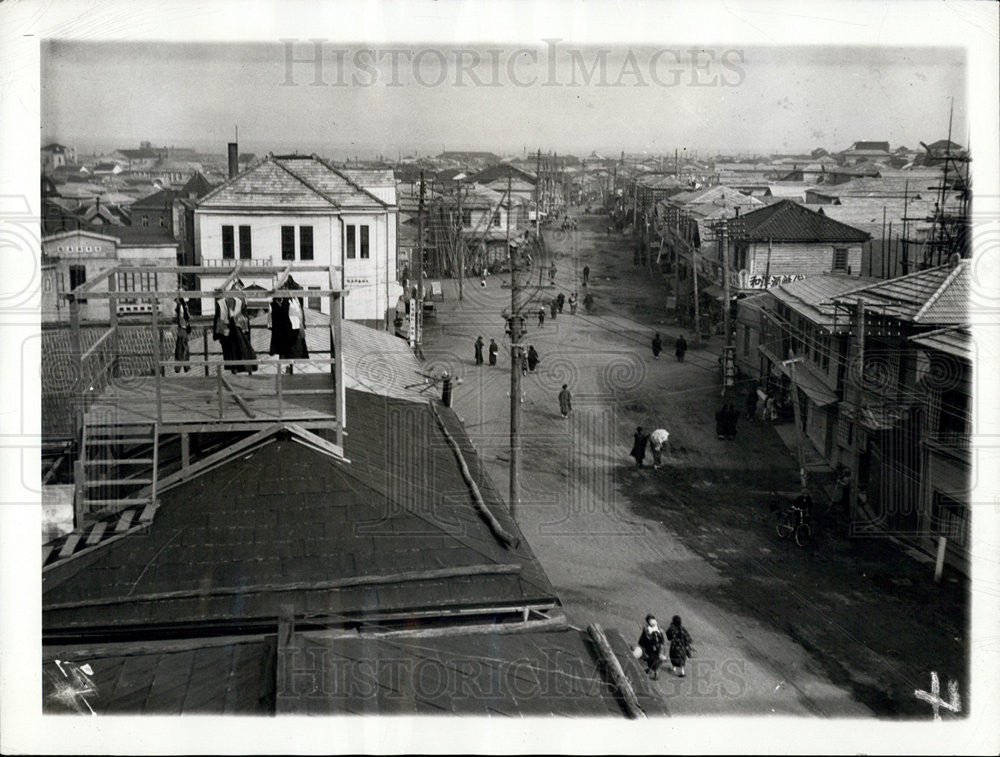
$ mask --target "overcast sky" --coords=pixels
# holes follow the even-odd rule
[[[949,97],[955,100],[954,141],[967,142],[965,54],[954,48],[734,47],[573,46],[563,41],[530,40],[520,50],[513,45],[379,47],[329,42],[316,43],[305,40],[268,43],[45,42],[42,46],[42,142],[57,140],[85,150],[135,146],[142,141],[222,152],[238,124],[242,151],[313,150],[330,155],[436,153],[446,148],[519,152],[528,150],[672,153],[675,148],[695,152],[797,152],[819,147],[840,151],[856,140],[883,140],[913,148],[947,136]]]

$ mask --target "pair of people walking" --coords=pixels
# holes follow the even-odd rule
[[[641,426],[636,428],[633,438],[633,445],[629,455],[635,460],[637,469],[643,469],[647,446],[651,449],[652,453],[654,470],[659,468],[662,463],[661,457],[670,435],[665,429],[659,428],[648,434]]]
[[[674,674],[684,678],[686,662],[693,654],[692,640],[679,615],[675,615],[665,633],[660,629],[654,615],[648,614],[645,620],[645,625],[639,638],[637,646],[633,652],[645,665],[645,673],[655,680],[658,678],[657,671],[664,661],[669,659]],[[663,647],[667,647],[666,653]]]
[[[482,365],[484,361],[483,356],[483,351],[485,344],[482,336],[478,336],[474,345],[475,365]],[[491,338],[488,351],[489,357],[489,364],[493,366],[497,365],[497,355],[499,347],[494,338]]]
[[[735,440],[739,415],[739,411],[730,403],[725,403],[716,413],[716,430],[718,438],[731,441]]]

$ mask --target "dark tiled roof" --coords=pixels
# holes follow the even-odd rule
[[[185,197],[189,197],[193,193],[195,198],[201,198],[210,192],[214,187],[201,172],[196,172],[182,187],[178,192]]]
[[[322,666],[323,673],[317,672],[317,680],[334,680],[343,685],[310,691],[279,681],[276,705],[278,714],[341,715],[470,715],[512,717],[533,716],[623,716],[623,710],[610,686],[603,680],[592,644],[584,631],[568,630],[510,634],[461,634],[423,638],[351,638],[325,639],[304,634],[297,635],[284,658],[290,668],[310,664]],[[662,705],[641,688],[640,703],[649,714],[663,714]],[[618,635],[617,655],[629,653]]]
[[[332,622],[373,617],[388,612],[556,603],[555,592],[527,544],[505,549],[474,508],[455,459],[426,404],[401,401],[348,390],[346,463],[289,440],[278,440],[229,461],[160,495],[161,506],[147,532],[109,544],[75,574],[64,573],[50,580],[43,597],[45,633],[110,627],[184,623],[233,625],[272,622],[282,604],[292,604],[297,616],[330,617]],[[484,476],[456,415],[444,408],[438,410],[461,447],[488,506],[506,532],[519,535],[495,489]],[[421,580],[391,580],[400,574],[460,568],[458,575],[431,575]]]
[[[972,361],[975,356],[972,335],[968,328],[954,327],[947,327],[910,337],[910,341],[922,347],[935,350]]]
[[[774,287],[768,290],[774,298],[785,303],[793,310],[805,316],[815,323],[830,327],[837,321],[846,326],[848,319],[842,311],[838,315],[834,303],[836,296],[877,281],[871,278],[864,278],[842,274],[826,273],[821,275],[806,278]]]
[[[131,207],[135,210],[167,210],[171,209],[173,201],[177,194],[176,191],[169,189],[162,189],[147,196],[139,199],[132,203]]]
[[[107,226],[102,230],[105,234],[118,238],[122,246],[163,245],[176,245],[177,243],[168,230],[156,227],[128,226]]]
[[[369,209],[383,209],[386,204],[320,159],[314,156],[270,156],[268,159],[231,179],[207,194],[198,206],[205,209],[249,208],[304,209],[330,210],[336,208]]]
[[[470,177],[470,181],[481,184],[486,184],[498,179],[506,180],[509,172],[513,179],[518,179],[533,184],[535,183],[535,177],[531,174],[516,167],[508,164],[498,164],[487,168],[480,172]]]
[[[833,220],[790,200],[782,200],[776,203],[745,214],[732,222],[733,237],[755,242],[766,242],[770,240],[776,242],[828,243],[862,243],[870,239],[868,234],[858,229]]]
[[[276,637],[261,640],[218,642],[205,641],[203,646],[173,643],[147,644],[145,651],[130,653],[127,647],[112,648],[103,653],[94,649],[66,648],[45,651],[42,667],[43,711],[49,714],[74,713],[89,714],[88,706],[97,714],[182,714],[186,713],[264,715],[274,713]],[[82,688],[81,684],[93,686],[93,694],[69,697],[68,687]],[[81,669],[86,665],[92,670],[89,675]]]

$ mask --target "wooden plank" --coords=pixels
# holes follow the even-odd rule
[[[62,558],[67,556],[73,553],[82,537],[82,532],[78,530],[70,534],[60,550],[59,557]]]
[[[588,626],[588,632],[595,644],[622,702],[627,714],[630,718],[646,718],[645,714],[640,705],[636,694],[631,682],[626,676],[617,657],[612,650],[602,627],[595,623]]]
[[[481,575],[519,575],[523,567],[519,564],[484,564],[450,568],[424,570],[372,576],[357,576],[333,580],[312,582],[304,581],[278,584],[249,585],[233,587],[217,587],[206,589],[182,590],[58,603],[44,606],[46,611],[111,605],[134,602],[159,601],[172,599],[201,598],[268,592],[314,591],[350,587],[414,582]]]
[[[86,541],[86,546],[91,546],[98,543],[101,539],[108,525],[107,521],[101,521],[96,523],[89,535]]]
[[[141,513],[138,519],[142,522],[147,522],[152,520],[157,508],[156,500],[152,500],[146,504]]]
[[[148,500],[147,498],[140,498],[120,498],[98,499],[87,499],[83,502],[88,505],[115,506],[137,506],[141,504],[145,504]]]
[[[54,546],[44,546],[42,552],[42,565],[44,566],[50,556],[54,550]]]
[[[219,378],[222,384],[245,413],[251,418],[256,418],[256,414],[252,411],[244,400],[236,391],[226,377],[220,374]]]
[[[115,532],[123,532],[129,528],[135,515],[135,509],[130,509],[123,512],[115,528]]]
[[[153,458],[96,458],[98,459],[89,459],[85,461],[85,465],[104,465],[108,464],[127,465],[152,464]]]
[[[129,478],[127,479],[98,479],[87,481],[85,484],[86,487],[99,486],[123,486],[135,484],[152,484],[153,478]]]

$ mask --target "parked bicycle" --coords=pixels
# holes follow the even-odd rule
[[[778,522],[776,528],[779,538],[787,538],[793,536],[797,545],[803,547],[807,545],[812,535],[812,529],[809,521],[810,517],[808,510],[795,505],[791,505],[779,513]]]

